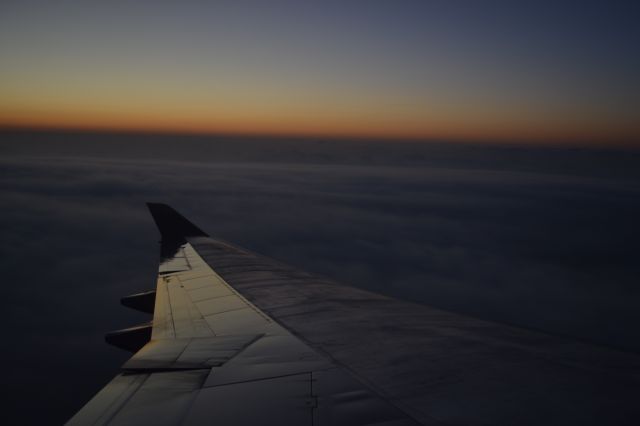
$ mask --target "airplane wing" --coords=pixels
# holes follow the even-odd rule
[[[232,425],[489,425],[639,424],[640,418],[640,356],[633,354],[480,320],[386,297],[316,277],[209,236],[166,204],[148,204],[161,235],[161,255],[156,290],[125,297],[123,305],[154,314],[150,323],[108,334],[106,341],[134,353],[115,377],[69,421],[68,425],[199,424]]]

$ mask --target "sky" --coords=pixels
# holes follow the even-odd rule
[[[640,145],[640,55],[636,54],[640,38],[640,7],[636,1],[478,1],[474,0],[262,1],[92,1],[7,0],[0,3],[0,127],[110,129],[197,133],[299,135],[407,139],[475,140]]]

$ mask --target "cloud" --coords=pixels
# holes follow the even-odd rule
[[[464,153],[468,160],[433,165],[402,160],[385,164],[367,159],[360,164],[302,161],[241,161],[193,162],[156,159],[72,158],[68,156],[7,156],[0,163],[2,234],[0,249],[5,289],[1,305],[9,324],[7,362],[14,367],[6,380],[14,389],[7,404],[28,423],[46,418],[52,422],[63,422],[112,377],[127,355],[104,344],[103,333],[145,321],[148,317],[119,306],[120,296],[154,287],[158,235],[143,203],[156,200],[172,204],[207,232],[303,269],[360,287],[477,316],[638,350],[640,327],[637,249],[640,226],[640,180],[586,172],[561,174],[544,164],[544,156],[536,150],[529,160],[514,168],[469,159],[485,155]],[[37,413],[31,409],[35,400],[41,408]]]

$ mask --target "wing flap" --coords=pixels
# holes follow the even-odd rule
[[[223,336],[204,338],[194,338],[172,339],[152,340],[123,365],[123,369],[129,371],[133,370],[142,371],[191,369],[208,368],[215,366],[220,366],[232,358],[239,352],[261,337],[260,335],[244,335],[242,336]]]
[[[70,426],[101,425],[105,425],[109,423],[117,413],[141,386],[149,375],[145,374],[128,375],[124,374],[119,374],[97,394],[78,412],[66,424]]]
[[[176,425],[181,423],[186,416],[201,387],[203,381],[209,373],[209,369],[196,370],[160,372],[149,374],[143,383],[110,420],[108,424],[125,425],[138,425],[142,424],[163,425]]]

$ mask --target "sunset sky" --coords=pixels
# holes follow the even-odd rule
[[[377,137],[600,142],[640,145],[640,7],[637,2],[595,1],[492,1],[464,0],[278,1],[71,1],[19,0],[0,4],[0,127],[112,129],[187,132]]]
[[[476,423],[492,424],[486,413],[500,417],[499,424],[614,424],[633,423],[640,414],[634,391],[640,388],[640,261],[640,0],[0,0],[0,265],[5,283],[0,304],[5,320],[4,387],[3,424],[22,426],[65,423],[117,374],[130,354],[105,344],[104,333],[150,322],[149,315],[120,306],[121,297],[156,288],[160,236],[144,202],[168,203],[212,236],[325,279],[428,307],[423,318],[434,323],[402,328],[407,312],[370,312],[354,301],[361,324],[388,318],[385,327],[404,338],[394,359],[404,361],[403,348],[416,348],[410,337],[421,333],[446,350],[427,356],[437,366],[429,376],[400,374],[415,383],[443,385],[423,412],[447,425],[478,412]],[[508,331],[487,339],[471,335],[464,353],[454,351],[466,321],[447,320],[448,312],[480,319],[491,327],[508,323]],[[536,364],[545,375],[556,362],[575,367],[570,375],[536,376]],[[524,383],[501,395],[495,385],[503,376]],[[492,358],[502,347],[512,359],[501,370]],[[458,365],[488,365],[472,375],[458,374]],[[523,342],[497,345],[500,335],[521,336]],[[370,337],[381,342],[381,350],[395,350],[376,330]],[[549,345],[526,352],[525,341]],[[612,362],[612,350],[620,350],[625,363]],[[593,369],[581,359],[603,362]],[[508,421],[512,413],[524,421]]]

